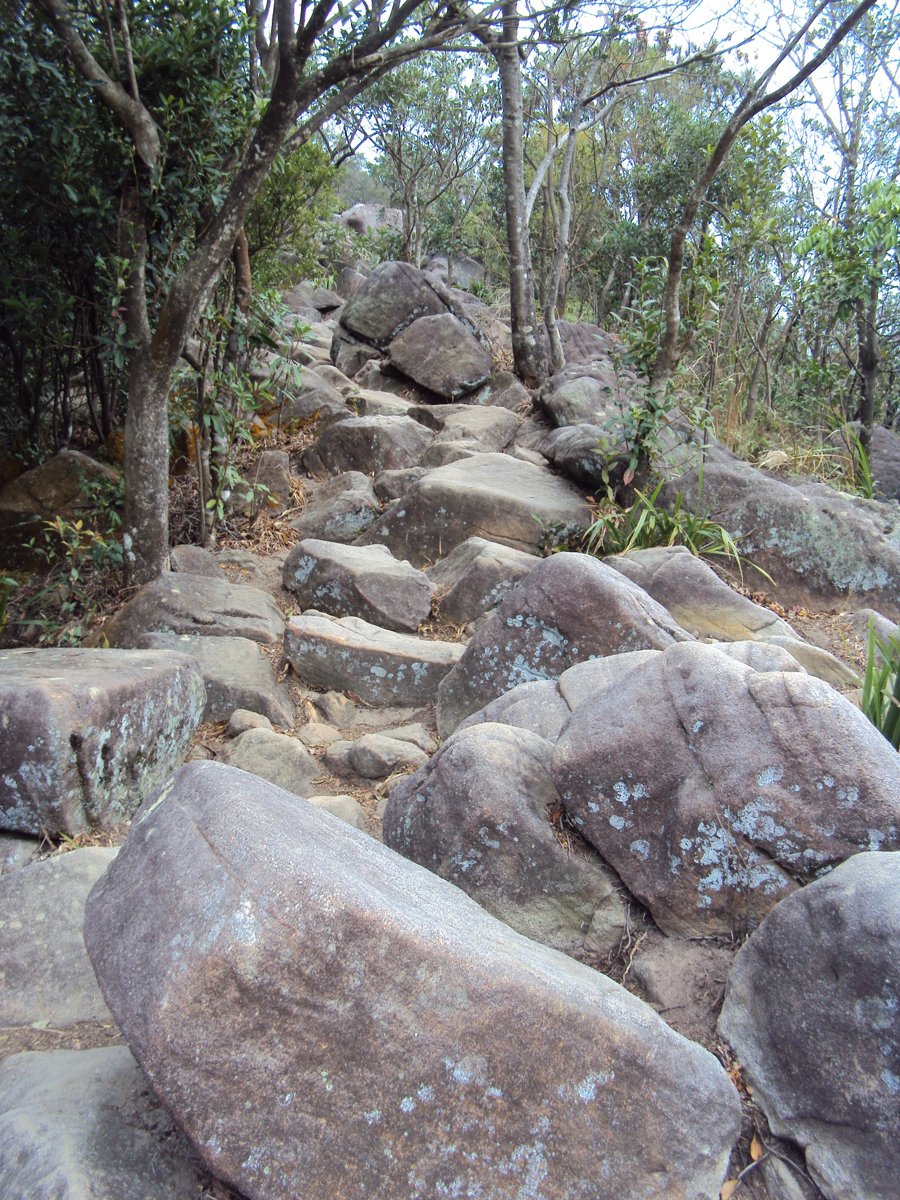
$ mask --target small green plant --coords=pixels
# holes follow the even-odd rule
[[[0,576],[0,633],[4,628],[7,621],[7,611],[9,600],[13,592],[19,585],[17,580],[8,576]]]
[[[657,503],[663,484],[661,480],[649,495],[636,490],[634,503],[628,508],[620,508],[609,499],[601,503],[597,517],[585,532],[584,545],[587,552],[601,557],[654,547],[684,545],[692,554],[724,557],[732,563],[742,578],[745,560],[739,552],[736,540],[724,527],[709,518],[691,512],[684,507],[682,493],[678,492],[671,512]]]
[[[862,712],[896,749],[900,751],[900,632],[886,640],[878,637],[870,623],[868,635],[868,656],[862,691],[861,706]]]
[[[853,477],[852,482],[858,494],[867,499],[875,499],[876,481],[873,474],[869,455],[859,436],[849,427],[846,431],[846,436],[849,442],[851,466]]]

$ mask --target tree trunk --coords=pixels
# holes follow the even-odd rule
[[[503,165],[505,189],[507,238],[509,262],[512,344],[516,372],[528,388],[537,388],[545,381],[547,373],[546,352],[538,332],[524,179],[524,116],[518,40],[517,0],[505,0],[502,9],[502,42],[492,48],[498,65],[503,121]]]
[[[557,305],[567,255],[571,223],[571,211],[570,184],[577,142],[577,131],[574,127],[569,133],[562,161],[558,186],[559,206],[558,215],[555,225],[555,250],[545,304],[544,317],[550,348],[550,367],[553,372],[561,370],[566,364],[557,321]]]

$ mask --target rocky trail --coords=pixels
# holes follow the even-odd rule
[[[294,543],[273,554],[177,547],[169,574],[137,592],[82,650],[0,650],[0,1186],[0,1196],[33,1200],[188,1200],[192,1197],[529,1200],[714,1200],[890,1200],[900,1164],[900,756],[853,705],[867,621],[888,632],[900,616],[900,457],[886,444],[882,501],[865,501],[758,470],[672,424],[664,448],[665,491],[711,510],[766,573],[739,587],[679,546],[601,559],[574,550],[592,515],[587,495],[624,463],[624,414],[641,390],[599,328],[561,323],[568,365],[534,401],[508,371],[508,333],[484,305],[405,264],[389,263],[327,291],[300,284],[286,299],[311,332],[292,352],[305,370],[279,420],[310,431],[301,461],[263,450],[258,475],[284,511],[302,481],[303,510],[288,515]],[[20,539],[78,465],[73,451],[0,490],[0,538]],[[42,835],[66,850],[41,856]],[[55,490],[34,476],[56,471]]]

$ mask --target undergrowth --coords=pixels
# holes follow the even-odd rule
[[[868,635],[868,654],[860,705],[864,714],[896,749],[900,751],[900,632],[886,640],[879,638],[870,623]]]

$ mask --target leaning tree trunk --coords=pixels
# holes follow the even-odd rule
[[[524,178],[524,114],[518,40],[517,0],[505,0],[502,10],[502,41],[492,49],[498,65],[503,121],[503,163],[509,264],[512,342],[516,373],[528,387],[535,388],[543,384],[547,373],[545,348],[538,331]]]

